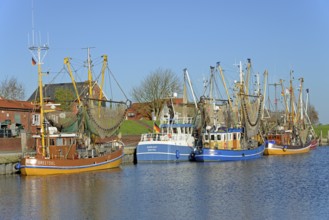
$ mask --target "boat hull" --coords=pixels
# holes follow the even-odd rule
[[[266,144],[264,155],[289,155],[298,154],[307,153],[310,151],[311,145],[310,143],[305,145],[306,146],[298,146],[280,145],[276,144],[275,141],[267,141]]]
[[[50,159],[44,158],[40,156],[34,157],[30,157],[22,158],[19,165],[20,171],[22,175],[44,175],[65,174],[82,173],[80,172],[94,171],[113,168],[119,167],[122,161],[123,153],[123,148],[121,147],[116,151],[102,156],[90,158],[70,159]]]
[[[256,159],[261,158],[263,154],[265,147],[266,146],[262,145],[258,147],[253,149],[234,150],[222,149],[214,149],[204,148],[201,150],[196,150],[194,153],[194,157],[195,161],[201,162],[214,161],[238,161]]]
[[[190,156],[193,151],[193,146],[178,145],[174,143],[165,143],[158,141],[152,141],[150,142],[144,142],[146,143],[140,142],[138,145],[136,150],[137,162],[145,162],[166,161],[171,162],[178,161],[188,161],[190,160]]]

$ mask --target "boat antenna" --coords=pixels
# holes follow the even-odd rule
[[[83,49],[87,49],[87,60],[88,76],[89,92],[89,98],[92,98],[93,96],[92,91],[93,93],[92,86],[92,79],[93,81],[92,74],[92,64],[90,52],[90,48],[91,49],[95,47],[88,47],[86,48],[81,48]]]

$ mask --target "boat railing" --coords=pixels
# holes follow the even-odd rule
[[[191,117],[178,117],[174,118],[162,118],[160,121],[161,124],[193,124],[193,119],[195,118]]]
[[[167,133],[166,133],[150,133],[146,134],[143,134],[141,137],[141,141],[169,141],[169,140],[173,141],[186,140],[188,135],[189,136],[191,135],[187,134],[183,134]]]

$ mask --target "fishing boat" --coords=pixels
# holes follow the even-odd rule
[[[170,97],[164,105],[160,115],[160,122],[159,127],[154,121],[154,129],[152,133],[141,134],[141,139],[138,144],[136,150],[137,163],[146,162],[163,162],[188,161],[190,160],[190,156],[194,148],[194,144],[195,140],[193,136],[194,126],[194,119],[196,112],[197,105],[195,99],[194,91],[186,68],[184,70],[184,78],[183,99],[182,103],[176,103],[172,100],[176,100],[176,94],[174,97]],[[189,86],[191,92],[195,103],[188,103],[187,98],[187,86]]]
[[[306,120],[309,119],[307,114],[304,110],[302,94],[304,78],[300,78],[299,94],[297,100],[297,106],[296,108],[294,90],[292,81],[293,79],[293,71],[290,71],[290,85],[288,89],[284,89],[283,80],[280,80],[279,84],[282,88],[282,94],[284,98],[284,105],[285,109],[282,117],[275,119],[276,123],[273,129],[269,130],[266,135],[266,144],[264,154],[267,155],[286,155],[306,153],[310,151],[311,147],[315,147],[317,145],[317,141],[315,137],[315,133],[310,123],[306,123]],[[287,95],[290,98],[288,103]],[[276,106],[276,116],[278,111]]]
[[[214,97],[212,90],[215,85],[215,67],[211,67],[209,83],[205,91],[209,88],[208,96],[202,96],[199,103],[200,115],[200,125],[197,133],[198,135],[196,147],[192,155],[195,161],[203,162],[208,161],[235,161],[255,159],[262,157],[265,147],[259,132],[260,120],[262,116],[262,96],[258,88],[257,94],[253,95],[248,93],[249,89],[245,86],[247,82],[244,82],[241,62],[240,65],[240,82],[236,84],[238,93],[239,101],[232,103],[225,81],[223,72],[221,67],[218,62],[216,71],[220,74],[226,93],[228,99],[226,100]]]
[[[44,103],[44,95],[42,79],[43,74],[41,69],[42,59],[41,52],[48,50],[48,45],[33,47],[29,48],[32,52],[34,62],[38,67],[38,80],[39,84],[38,88],[39,92],[38,96],[40,115],[39,122],[40,128],[37,134],[33,135],[35,146],[35,152],[31,153],[24,153],[17,167],[22,175],[37,175],[70,174],[119,167],[121,163],[124,153],[124,143],[119,139],[115,139],[114,136],[125,116],[128,106],[127,102],[107,100],[102,89],[104,84],[104,75],[107,68],[107,56],[103,55],[103,64],[101,73],[102,77],[102,81],[99,86],[92,77],[90,49],[88,47],[88,57],[87,61],[88,71],[88,80],[85,84],[85,91],[78,91],[77,84],[74,79],[69,59],[65,57],[64,62],[71,77],[72,81],[72,86],[77,96],[72,100],[67,100],[71,103],[70,108],[64,109],[64,106],[57,108],[55,103]]]

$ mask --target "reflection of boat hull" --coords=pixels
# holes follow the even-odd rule
[[[299,154],[306,153],[310,151],[311,144],[309,143],[303,146],[299,146],[283,145],[279,145],[273,140],[266,142],[266,145],[264,153],[266,155],[286,155]]]
[[[136,151],[137,161],[140,162],[164,161],[189,161],[193,148],[192,146],[179,145],[175,143],[172,141],[144,141],[146,142],[141,141],[138,145]]]
[[[94,171],[99,170],[119,167],[121,163],[123,155],[123,148],[122,146],[112,153],[108,153],[102,156],[88,158],[74,159],[48,159],[44,158],[39,155],[35,157],[28,157],[21,159],[20,166],[20,170],[22,175],[42,175],[63,174],[67,174],[78,173],[88,171]]]
[[[230,150],[226,149],[214,149],[204,148],[201,150],[196,150],[194,153],[194,158],[195,160],[200,162],[213,161],[237,161],[254,159],[261,158],[263,154],[265,145],[262,145],[258,147],[253,149]]]

